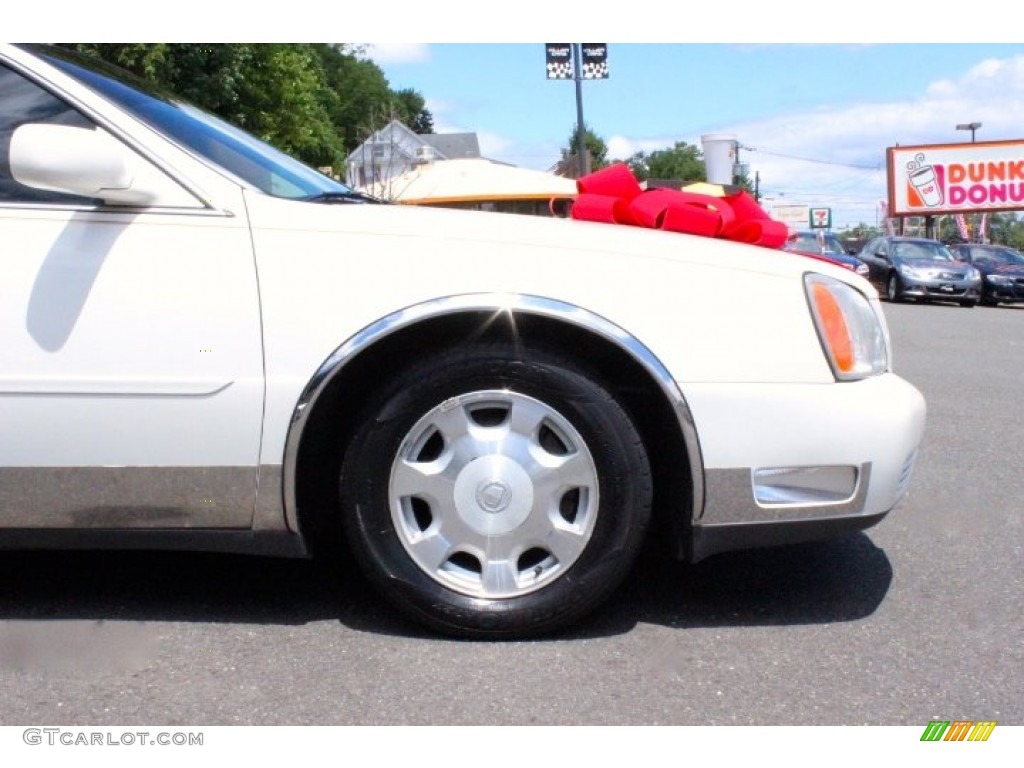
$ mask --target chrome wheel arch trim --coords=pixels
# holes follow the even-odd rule
[[[676,381],[655,354],[634,336],[602,316],[581,307],[553,299],[527,294],[502,294],[486,293],[447,296],[412,305],[381,318],[366,326],[340,345],[321,365],[303,390],[293,411],[286,439],[283,461],[283,492],[284,512],[289,530],[300,532],[297,505],[297,460],[304,430],[319,397],[335,377],[362,352],[394,333],[431,319],[458,314],[490,313],[495,320],[502,315],[533,315],[560,321],[592,333],[618,346],[642,367],[658,385],[673,411],[686,448],[692,485],[692,507],[687,524],[698,519],[704,504],[704,480],[702,456],[694,419],[688,404]]]

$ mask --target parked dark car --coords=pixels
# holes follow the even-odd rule
[[[957,258],[974,266],[983,276],[981,303],[988,306],[994,306],[1000,303],[1024,303],[1024,256],[1018,251],[1007,246],[976,244],[960,244],[949,247]]]
[[[898,302],[905,299],[954,301],[965,307],[974,307],[981,298],[981,273],[971,265],[957,259],[945,245],[938,241],[930,239],[898,236],[880,236],[869,241],[857,256],[869,267],[869,280],[874,283],[889,301]]]
[[[864,277],[868,277],[868,267],[859,259],[847,251],[834,233],[817,230],[799,230],[791,233],[783,246],[783,250],[817,256],[822,256],[847,268]]]

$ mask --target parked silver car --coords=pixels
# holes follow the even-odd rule
[[[974,307],[981,299],[982,274],[971,265],[957,259],[943,243],[931,239],[896,236],[881,236],[868,241],[857,257],[869,266],[868,279],[880,289],[889,301],[896,302],[906,299],[954,301],[965,307]]]

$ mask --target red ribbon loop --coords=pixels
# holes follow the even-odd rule
[[[710,237],[716,237],[778,249],[785,241],[787,236],[786,225],[771,219],[746,191],[720,197],[662,188],[643,191],[626,164],[618,163],[577,180],[578,195],[570,213],[574,219],[645,227]]]

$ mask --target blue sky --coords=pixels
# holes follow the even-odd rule
[[[885,148],[890,145],[966,141],[969,134],[955,130],[956,123],[982,121],[977,140],[1019,139],[1024,131],[1024,44],[894,44],[608,43],[609,80],[583,83],[584,121],[608,143],[611,157],[624,158],[636,150],[662,149],[678,141],[699,144],[702,133],[731,133],[752,150],[741,152],[752,173],[760,172],[762,194],[780,202],[832,207],[836,227],[863,221],[874,225],[879,201],[885,198]],[[367,53],[382,68],[394,88],[413,87],[425,96],[438,131],[476,131],[485,156],[528,167],[546,169],[557,160],[577,118],[573,83],[545,79],[543,43],[376,44]]]

